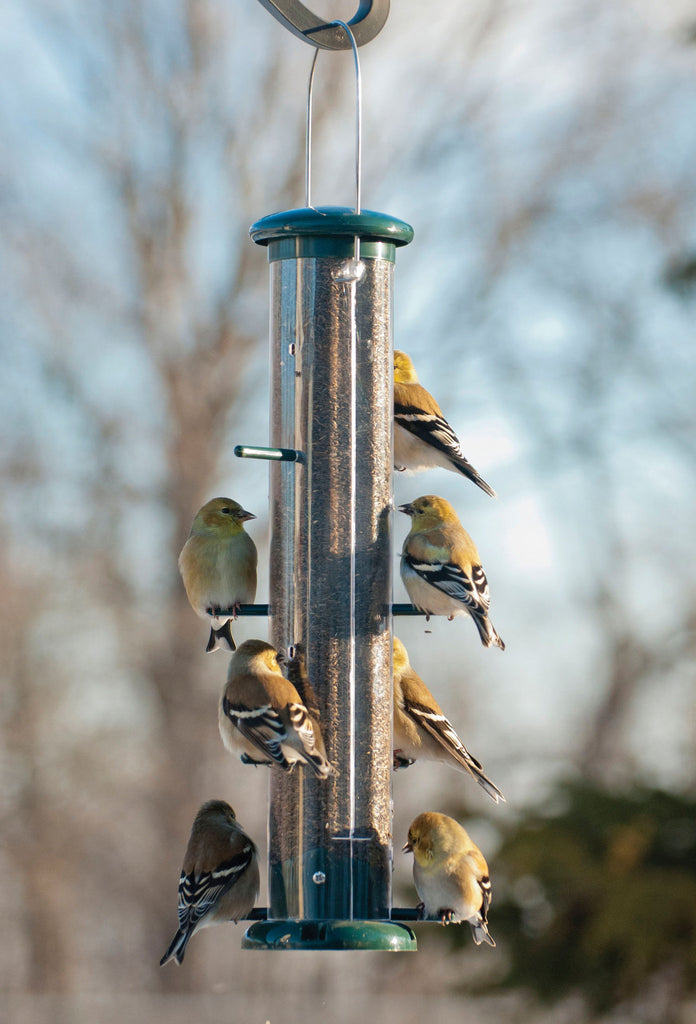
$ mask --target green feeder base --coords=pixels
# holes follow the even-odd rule
[[[395,921],[375,920],[271,920],[254,922],[246,931],[242,940],[242,949],[271,950],[367,950],[400,952],[417,950],[416,936],[408,926]]]

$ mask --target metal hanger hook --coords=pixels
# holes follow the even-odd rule
[[[341,22],[333,21],[329,23],[318,17],[299,0],[259,0],[263,7],[290,31],[298,37],[318,48],[335,50],[348,49],[351,44],[340,30]],[[354,34],[355,43],[360,46],[369,42],[381,31],[388,17],[390,6],[390,0],[360,0],[357,12],[349,23]]]

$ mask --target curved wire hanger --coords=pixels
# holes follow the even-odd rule
[[[356,91],[356,123],[355,172],[355,214],[359,215],[361,211],[362,143],[362,81],[357,42],[349,23],[337,20],[331,23],[344,32],[353,51]],[[313,58],[309,78],[306,115],[305,203],[305,208],[311,208],[311,150],[312,128],[312,102],[314,78],[319,51],[317,47]],[[354,238],[354,257],[344,263],[335,276],[336,280],[347,282],[359,280],[365,271],[360,259],[360,239],[357,234]]]
[[[358,51],[358,45],[349,23],[338,20],[332,23],[344,32],[350,46],[352,47],[355,73],[356,97],[356,119],[355,123],[356,133],[355,162],[355,213],[360,215],[361,209],[362,144],[362,83],[360,63]],[[311,208],[311,162],[313,89],[314,79],[319,49],[314,54],[309,77],[306,113],[305,193],[305,204],[306,208]]]
[[[341,27],[346,23],[338,21],[327,22],[317,16],[299,0],[259,0],[263,7],[291,32],[298,37],[318,48],[334,50],[347,49],[354,45],[361,46],[369,42],[381,31],[388,17],[390,6],[390,0],[360,0],[357,12],[349,22],[353,36],[353,41],[347,39]]]

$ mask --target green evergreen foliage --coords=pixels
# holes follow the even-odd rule
[[[509,964],[495,987],[523,987],[550,1001],[579,990],[598,1012],[641,993],[655,973],[668,968],[684,994],[696,990],[696,803],[690,798],[653,790],[637,790],[618,796],[586,784],[564,785],[552,801],[552,809],[524,819],[507,835],[491,865],[494,897],[490,918],[491,931]],[[457,949],[470,943],[468,928],[449,928],[441,932]]]

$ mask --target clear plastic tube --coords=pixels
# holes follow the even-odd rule
[[[282,259],[271,264],[271,351],[272,385],[271,444],[304,452],[302,462],[271,464],[271,502],[270,603],[272,642],[281,650],[303,645],[329,758],[337,773],[327,780],[316,779],[309,768],[297,768],[289,776],[273,770],[270,785],[269,844],[269,913],[274,918],[321,919],[388,918],[391,904],[391,830],[392,694],[390,616],[393,559],[391,541],[392,478],[391,441],[393,410],[391,311],[393,264],[387,259],[365,259],[361,278],[345,278],[345,257]]]

